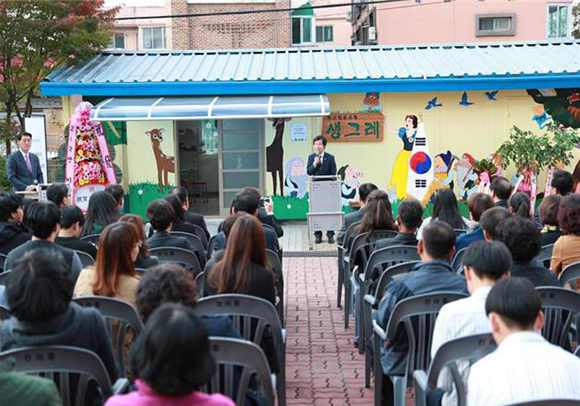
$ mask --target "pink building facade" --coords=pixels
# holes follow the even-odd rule
[[[532,2],[524,0],[504,0],[500,1],[478,0],[458,0],[441,2],[437,0],[407,0],[390,3],[372,4],[353,3],[353,28],[352,45],[361,45],[429,44],[438,43],[516,41],[565,40],[571,38],[572,26],[572,1],[544,1]]]

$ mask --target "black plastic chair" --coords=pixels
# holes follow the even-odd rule
[[[79,238],[82,240],[87,241],[96,246],[97,248],[99,244],[99,242],[100,234],[92,234]]]
[[[549,287],[538,287],[536,289],[540,297],[542,304],[542,309],[545,316],[544,325],[542,329],[542,335],[548,341],[565,349],[570,350],[570,337],[572,333],[572,324],[577,316],[580,312],[580,293],[568,289]]]
[[[456,253],[451,263],[451,267],[459,274],[463,274],[463,257],[465,254],[468,248],[467,247],[462,249],[457,252]]]
[[[191,225],[193,225],[195,230],[195,234],[200,240],[201,241],[204,248],[204,252],[207,251],[208,243],[207,235],[206,235],[204,230],[199,226],[194,224]]]
[[[214,244],[217,237],[217,233],[216,235],[211,236],[209,242],[208,240],[208,245],[206,253],[206,257],[209,261],[209,257],[210,259],[212,255],[214,250]]]
[[[449,341],[443,344],[439,349],[431,362],[428,373],[424,370],[416,370],[414,373],[415,401],[417,406],[426,406],[426,394],[428,389],[433,390],[437,388],[438,378],[444,368],[449,368],[457,394],[457,406],[466,406],[466,392],[465,383],[461,378],[457,363],[463,361],[468,361],[470,365],[494,351],[497,347],[492,335],[488,333],[468,336]]]
[[[120,300],[112,298],[100,296],[85,296],[72,299],[78,304],[84,307],[91,307],[97,309],[101,314],[108,329],[112,347],[115,351],[115,358],[120,377],[125,377],[127,373],[125,366],[125,355],[124,351],[125,337],[131,328],[136,337],[143,329],[143,324],[136,309],[130,303]]]
[[[568,265],[563,269],[558,278],[561,286],[563,286],[576,280],[576,279],[580,279],[580,261]]]
[[[256,377],[261,386],[261,392],[264,397],[266,405],[274,405],[274,388],[276,384],[276,377],[272,375],[265,355],[261,348],[254,343],[239,339],[210,337],[210,349],[218,368],[209,383],[200,388],[207,393],[221,393],[236,401],[236,405],[245,406],[245,396],[248,390],[252,375]],[[235,382],[235,375],[239,375],[238,382]]]
[[[281,406],[285,406],[286,402],[285,355],[286,339],[286,332],[282,327],[279,317],[274,306],[266,300],[253,296],[234,294],[222,294],[201,298],[193,310],[198,317],[224,315],[232,319],[233,325],[244,339],[260,345],[267,327],[270,327],[280,368],[276,382],[279,404]]]
[[[432,335],[436,318],[442,306],[453,301],[467,297],[463,294],[454,292],[440,292],[429,294],[421,295],[401,300],[395,307],[389,319],[386,330],[379,325],[376,320],[373,320],[374,339],[374,346],[375,396],[375,406],[381,406],[383,375],[380,352],[383,341],[387,340],[392,342],[396,337],[401,325],[405,327],[409,348],[404,375],[387,375],[393,383],[394,391],[394,406],[405,406],[406,388],[412,385],[412,377],[415,370],[425,370],[429,369]]]
[[[1,305],[0,306],[0,321],[9,319],[11,316],[10,310],[7,308]]]
[[[202,270],[205,266],[206,260],[206,250],[203,245],[199,237],[196,235],[185,232],[171,231],[169,234],[187,239],[194,252],[198,258]]]
[[[3,254],[0,254],[0,274],[4,269],[5,263],[7,256]]]
[[[3,271],[5,272],[0,273],[0,285],[2,285],[6,286],[7,282],[8,279],[11,272],[10,270]]]
[[[541,251],[540,252],[535,258],[536,261],[549,270],[554,244],[549,244],[541,247]]]
[[[111,396],[125,392],[130,384],[126,378],[120,378],[112,386],[110,378],[102,361],[95,353],[82,348],[63,346],[40,346],[38,347],[26,347],[7,351],[0,353],[0,361],[10,358],[14,358],[16,362],[13,372],[23,373],[33,375],[39,375],[52,378],[59,389],[63,406],[83,406],[87,404],[86,393],[90,381],[96,382],[102,395],[103,401]],[[71,399],[71,390],[76,383],[76,399]],[[58,373],[58,380],[54,375]]]
[[[161,262],[177,262],[196,275],[200,273],[203,269],[200,263],[197,255],[193,252],[182,248],[174,247],[159,247],[150,249],[151,254],[157,256]]]
[[[554,400],[546,400],[526,402],[508,405],[509,406],[580,406],[580,400],[552,399]]]
[[[268,264],[275,272],[276,280],[275,280],[279,301],[276,307],[283,327],[285,325],[284,320],[284,281],[282,265],[280,261],[279,257],[274,251],[266,249]]]
[[[95,262],[95,259],[90,255],[82,251],[75,251],[81,262],[83,268],[88,268],[86,267],[94,266]]]
[[[361,223],[360,221],[352,224],[346,230],[344,239],[342,245],[337,244],[338,258],[338,276],[337,303],[337,307],[341,307],[342,290],[345,283],[344,280],[344,265],[345,255],[349,248],[357,228]]]

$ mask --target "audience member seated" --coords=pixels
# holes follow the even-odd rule
[[[474,364],[469,373],[467,393],[468,397],[467,402],[468,406],[500,406],[549,399],[580,399],[579,373],[580,369],[580,358],[546,341],[539,332],[544,322],[540,297],[531,282],[524,278],[509,278],[498,281],[487,297],[485,308],[490,321],[492,333],[498,345],[497,350]]]
[[[552,176],[551,185],[551,194],[553,195],[557,194],[561,196],[566,196],[572,192],[574,184],[574,180],[573,176],[570,172],[563,170],[555,170]]]
[[[75,206],[65,206],[61,208],[60,228],[55,243],[61,246],[77,251],[81,251],[90,255],[93,259],[96,258],[97,252],[97,247],[91,243],[80,239],[79,237],[85,220],[81,209]]]
[[[366,203],[366,209],[361,222],[357,229],[357,234],[367,233],[366,241],[373,241],[374,239],[372,235],[374,231],[383,230],[387,230],[398,231],[393,217],[391,204],[387,194],[381,190],[375,190],[368,195]]]
[[[282,237],[284,233],[283,229],[275,215],[274,216],[273,201],[270,199],[263,199],[258,189],[251,187],[247,187],[242,190],[242,193],[252,193],[259,199],[260,203],[258,209],[258,214],[257,216],[260,221],[261,222],[270,226],[274,229],[278,238]]]
[[[172,227],[171,231],[184,232],[189,234],[196,235],[196,230],[194,226],[186,221],[186,217],[185,212],[179,199],[176,194],[169,194],[163,198],[172,206],[174,214],[172,220]]]
[[[0,254],[7,255],[13,249],[23,244],[31,239],[32,235],[31,231],[22,223],[23,219],[23,214],[22,199],[14,193],[0,192]]]
[[[451,189],[440,189],[436,191],[434,200],[432,216],[425,219],[422,224],[417,233],[417,239],[421,239],[423,228],[432,220],[437,220],[446,222],[455,230],[467,230],[471,222],[469,220],[461,216],[455,194]]]
[[[91,195],[86,214],[86,220],[81,231],[81,235],[82,237],[95,234],[100,234],[104,228],[110,224],[117,222],[120,216],[116,201],[111,194],[104,191],[99,191]]]
[[[509,210],[513,215],[521,217],[527,219],[531,218],[531,214],[530,210],[531,206],[530,197],[525,193],[521,192],[517,192],[509,198]]]
[[[240,192],[235,197],[232,204],[232,214],[244,212],[257,218],[257,216],[260,200],[254,193],[244,192]],[[271,250],[279,254],[280,250],[277,236],[275,231],[270,227],[261,222],[264,233],[266,242],[266,248]],[[213,249],[214,251],[224,249],[226,248],[226,241],[224,233],[220,231],[216,236],[214,240]]]
[[[14,358],[10,358],[0,362],[0,387],[2,390],[2,405],[19,406],[28,406],[32,405],[39,406],[61,406],[62,403],[58,389],[52,380],[35,376],[31,376],[23,373],[12,372],[16,364]]]
[[[146,323],[153,312],[162,305],[166,303],[178,303],[193,309],[196,305],[198,301],[198,286],[191,272],[187,272],[180,264],[166,262],[149,269],[138,284],[136,306],[139,313],[144,323]],[[209,336],[215,336],[235,338],[242,338],[236,330],[235,330],[229,317],[225,316],[212,316],[201,318],[207,329]]]
[[[449,303],[442,307],[436,320],[432,341],[431,354],[433,359],[440,347],[447,342],[455,339],[478,334],[491,333],[491,327],[485,311],[485,305],[486,299],[493,285],[503,277],[508,277],[512,261],[510,251],[501,242],[491,242],[477,241],[469,246],[463,258],[464,272],[470,297]],[[437,387],[445,391],[443,395],[441,405],[446,406],[453,406],[457,404],[457,396],[450,371],[444,371],[439,378]],[[469,369],[469,362],[463,362],[458,365],[458,371],[466,385]],[[442,392],[438,390],[430,396],[433,405],[438,404],[441,398]],[[500,209],[508,212],[505,208],[497,206],[493,209],[488,210]]]
[[[495,206],[494,205],[492,198],[488,195],[484,193],[476,193],[468,198],[468,208],[470,215],[471,222],[470,227],[470,231],[464,234],[458,235],[456,246],[456,251],[460,251],[462,248],[467,248],[472,242],[484,240],[483,230],[479,223],[480,218],[485,211]]]
[[[463,293],[467,294],[465,279],[457,275],[449,263],[454,256],[455,248],[456,234],[449,224],[441,221],[432,221],[424,228],[423,239],[418,242],[418,251],[421,261],[411,272],[397,276],[385,287],[383,298],[379,304],[377,319],[382,326],[386,328],[389,318],[397,303],[404,299],[418,295],[442,291]],[[401,329],[394,340],[386,343],[382,350],[381,359],[384,375],[404,375],[408,348],[408,343],[405,330]],[[390,379],[386,378],[383,381],[383,404],[392,404],[393,387]]]
[[[373,191],[378,189],[377,186],[371,183],[364,183],[358,188],[359,200],[361,207],[357,211],[347,214],[344,218],[343,224],[341,229],[338,234],[337,240],[338,244],[342,245],[346,242],[344,240],[347,229],[353,224],[361,221],[366,211],[366,201],[369,194]]]
[[[193,250],[187,238],[168,234],[172,229],[172,223],[175,213],[170,203],[162,199],[158,199],[150,203],[147,208],[147,217],[154,231],[154,233],[147,241],[149,248],[169,247],[175,247],[185,249],[191,251]]]
[[[496,176],[490,184],[490,188],[491,196],[494,202],[494,205],[508,209],[508,201],[511,195],[513,187],[509,181],[504,177],[500,176]]]
[[[420,227],[422,222],[423,208],[418,200],[411,198],[406,198],[398,205],[398,214],[396,221],[399,233],[394,237],[379,240],[376,244],[375,250],[386,248],[391,246],[408,245],[417,245],[418,241],[415,235],[416,231]]]
[[[531,261],[541,252],[541,237],[540,232],[531,219],[525,219],[516,215],[501,222],[499,228],[501,236],[500,239],[507,247],[511,253],[513,261],[510,271],[512,276],[528,278],[535,286],[559,286],[558,280],[555,273],[545,268],[538,263]]]
[[[222,232],[227,243],[232,227],[235,222],[241,215],[246,213],[242,213],[232,214],[227,217],[221,224]],[[213,251],[210,258],[207,262],[205,268],[206,275],[209,275],[209,271],[211,271],[217,262],[219,262],[224,256],[225,248]]]
[[[196,225],[203,229],[207,239],[209,240],[210,236],[205,220],[203,215],[189,211],[190,206],[189,203],[189,194],[188,190],[184,187],[177,187],[173,189],[172,194],[178,197],[182,205],[183,209],[185,212],[186,223],[187,222],[191,224]]]
[[[26,253],[15,262],[6,292],[12,315],[10,319],[0,323],[0,342],[2,342],[3,350],[7,350],[30,346],[59,345],[78,347],[92,351],[98,355],[104,364],[113,383],[117,377],[117,370],[113,353],[106,328],[98,310],[91,308],[84,308],[71,301],[74,281],[66,271],[66,261],[60,253],[53,249],[35,249]]]
[[[49,185],[46,191],[46,198],[50,201],[54,203],[59,207],[64,207],[70,205],[68,194],[69,196],[69,190],[67,184],[63,183],[54,183]]]
[[[558,221],[558,213],[561,202],[563,198],[560,194],[545,197],[539,207],[539,219],[543,227],[541,231],[542,246],[553,244],[557,241],[559,237],[563,235],[562,231],[560,229]]]
[[[152,314],[142,333],[137,337],[130,355],[131,368],[136,378],[137,391],[122,395],[117,395],[108,399],[105,406],[168,406],[172,405],[211,406],[235,406],[235,402],[220,394],[207,394],[199,391],[199,388],[209,381],[217,369],[211,353],[207,330],[204,325],[187,306],[176,304],[164,304]]]
[[[484,234],[484,239],[489,242],[490,241],[497,241],[501,240],[500,236],[499,224],[504,220],[513,216],[508,209],[500,206],[496,206],[487,210],[482,214],[479,222]]]
[[[106,187],[104,191],[110,194],[115,200],[118,212],[121,213],[124,209],[124,194],[125,194],[124,190],[122,186],[118,184],[113,184],[115,185],[110,185]]]
[[[158,258],[150,255],[146,237],[145,236],[145,228],[144,222],[140,216],[131,214],[127,214],[122,216],[119,220],[119,222],[127,222],[132,223],[136,225],[139,233],[140,244],[139,249],[139,253],[136,261],[135,262],[135,268],[146,269],[159,264]]]
[[[553,250],[550,268],[558,274],[567,266],[575,262],[580,261],[580,194],[570,194],[562,200],[558,213],[558,222],[564,235],[559,238],[554,245]]]
[[[32,202],[27,209],[25,221],[32,231],[33,235],[31,240],[10,251],[5,262],[5,270],[11,270],[16,261],[29,251],[38,248],[43,248],[60,252],[66,262],[66,271],[71,272],[71,276],[75,281],[82,269],[82,264],[76,253],[72,250],[61,246],[54,243],[59,230],[59,223],[61,215],[58,207],[53,202]]]
[[[136,224],[126,222],[118,222],[105,227],[99,240],[99,246],[96,261],[94,267],[85,268],[81,273],[77,281],[74,292],[74,297],[98,295],[120,299],[135,304],[136,298],[136,291],[139,279],[136,273],[134,264],[139,253],[140,238]]]

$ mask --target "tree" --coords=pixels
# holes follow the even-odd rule
[[[30,116],[32,108],[32,98],[38,90],[39,83],[53,70],[64,66],[76,64],[91,57],[96,52],[107,46],[110,41],[109,28],[119,8],[104,9],[104,0],[1,0],[0,5],[0,100],[6,113],[5,119],[0,125],[1,138],[5,140],[7,153],[10,153],[10,141],[18,125],[24,130],[24,118]],[[16,116],[18,124],[13,121]]]
[[[573,23],[572,30],[572,36],[578,39],[580,39],[580,3],[573,6],[572,11],[572,25]]]

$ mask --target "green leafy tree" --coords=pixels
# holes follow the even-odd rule
[[[572,30],[572,34],[576,39],[580,38],[580,4],[576,4],[572,9],[572,17],[573,15],[572,22],[573,25]]]
[[[24,118],[30,116],[32,108],[32,98],[37,91],[39,83],[54,69],[74,64],[87,59],[108,45],[110,38],[108,30],[119,8],[104,9],[104,0],[1,0],[0,5],[0,101],[6,113],[5,119],[0,126],[0,132],[6,144],[7,153],[10,153],[10,141],[18,126],[24,130]]]

